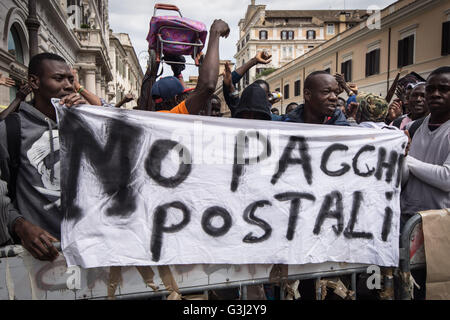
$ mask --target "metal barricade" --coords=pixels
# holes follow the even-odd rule
[[[68,281],[72,274],[65,264],[65,259],[61,255],[54,263],[35,260],[20,246],[11,246],[0,249],[0,299],[63,299],[67,300],[90,299],[107,299],[112,297],[108,294],[111,284],[111,268],[80,269],[80,288],[75,289],[68,287]],[[239,297],[243,300],[252,298],[247,293],[247,286],[274,284],[270,276],[272,265],[193,265],[191,266],[174,266],[170,267],[179,287],[176,292],[184,296],[192,294],[203,294],[207,298],[207,291],[235,288],[239,290]],[[290,265],[288,274],[278,279],[276,283],[281,284],[298,280],[315,280],[350,275],[351,279],[350,291],[356,292],[356,274],[368,272],[366,264],[329,263],[302,265]],[[122,267],[123,283],[114,289],[113,299],[166,299],[172,292],[163,286],[159,278],[154,278],[160,288],[155,291],[144,283],[145,281],[134,267]],[[322,289],[318,286],[317,299],[322,299]],[[286,299],[283,289],[280,293],[280,299]]]
[[[88,290],[72,290],[64,288],[65,282],[64,274],[67,270],[64,258],[60,258],[59,262],[53,264],[32,260],[25,261],[23,257],[24,249],[20,246],[9,246],[0,249],[0,299],[4,298],[9,295],[1,292],[9,289],[7,276],[15,275],[24,279],[15,280],[20,284],[26,277],[31,279],[31,275],[27,274],[33,271],[30,267],[30,261],[36,264],[35,271],[36,276],[44,276],[53,273],[57,270],[61,279],[54,279],[56,284],[39,287],[43,284],[39,281],[31,285],[31,290],[45,289],[51,292],[55,290],[73,292],[71,294],[60,295],[62,299],[108,299],[105,288],[95,291],[95,286],[90,285],[90,295]],[[203,265],[185,266],[186,270],[198,270],[190,275],[196,275],[200,280],[207,276],[209,281],[199,281],[197,286],[195,282],[181,283],[178,293],[184,296],[195,293],[202,293],[207,297],[207,291],[235,288],[239,289],[241,300],[247,299],[247,286],[268,284],[272,283],[269,278],[269,270],[257,265],[241,266],[234,266],[234,273],[230,271],[233,266]],[[411,270],[422,269],[426,268],[421,214],[416,214],[410,218],[404,226],[400,236],[400,258],[398,272],[399,278],[396,298],[404,300],[412,299],[412,283]],[[289,274],[282,278],[282,282],[289,282],[299,280],[315,280],[319,282],[322,279],[343,276],[351,276],[351,290],[357,294],[357,274],[366,273],[368,265],[356,265],[336,263],[325,263],[299,266],[289,266]],[[165,289],[155,291],[139,288],[136,285],[128,290],[123,290],[114,295],[114,299],[145,299],[162,297],[163,299],[172,292]],[[96,283],[97,279],[87,270],[82,269],[84,281]],[[182,271],[182,266],[171,266],[175,273],[179,271],[182,280],[189,272]],[[104,268],[100,271],[94,274],[99,277],[103,276],[104,283],[110,269]],[[316,298],[320,300],[323,295],[321,286],[317,286]],[[249,274],[235,270],[246,267],[250,268]],[[45,297],[51,299],[56,297],[46,292]],[[279,295],[281,299],[287,299],[283,292]],[[36,294],[21,296],[35,298]],[[210,281],[212,276],[217,276],[214,280]],[[57,249],[60,250],[60,245],[56,244]],[[138,276],[132,280],[136,282],[137,277],[141,280]],[[16,293],[21,289],[17,286]]]
[[[403,228],[400,238],[400,252],[399,275],[399,299],[404,300],[412,300],[413,281],[410,270],[425,269],[426,267],[422,226],[422,218],[420,214],[415,214],[407,221]]]

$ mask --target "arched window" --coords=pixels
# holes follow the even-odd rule
[[[10,29],[8,35],[8,52],[14,56],[16,60],[17,61],[23,64],[25,63],[24,58],[24,53],[21,40],[18,29],[16,24],[13,24]]]
[[[313,30],[308,30],[307,33],[307,38],[308,40],[315,39],[316,39],[316,32]]]
[[[262,40],[267,40],[268,38],[268,32],[265,30],[261,30],[259,33],[259,39]]]

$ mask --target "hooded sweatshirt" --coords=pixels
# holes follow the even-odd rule
[[[20,164],[16,184],[16,198],[13,208],[9,203],[9,198],[0,189],[0,206],[2,216],[6,217],[9,232],[12,236],[12,227],[16,219],[21,216],[32,223],[42,228],[54,236],[60,239],[60,226],[62,219],[60,208],[60,170],[59,147],[59,136],[57,124],[32,106],[24,102],[19,107],[21,143],[20,150]],[[2,158],[9,161],[5,125],[3,121],[0,125],[0,152],[3,153]],[[3,181],[0,181],[0,185],[5,186],[4,180],[9,179],[9,174],[7,166],[3,165],[1,175]]]
[[[265,120],[271,120],[271,113],[270,111],[271,105],[267,99],[266,93],[264,89],[258,84],[253,83],[244,90],[238,103],[234,111],[233,116],[235,118],[241,118],[242,112],[251,112],[260,114]]]
[[[270,119],[266,120],[280,121],[278,118],[274,117],[275,115],[271,113],[272,104],[267,100],[266,93],[262,87],[258,84],[253,83],[244,90],[241,97],[237,96],[232,96],[230,93],[230,88],[223,84],[223,93],[225,101],[229,108],[231,112],[231,118],[239,118],[237,115],[237,111],[239,108],[241,113],[243,111],[264,112],[264,119],[266,114],[270,114]],[[242,77],[236,71],[232,71],[232,82],[234,86],[239,82]],[[246,96],[243,103],[239,102],[244,96],[244,92]],[[254,101],[250,101],[254,98],[257,100]],[[256,88],[259,87],[262,91]]]

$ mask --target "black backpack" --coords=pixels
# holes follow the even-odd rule
[[[20,118],[18,113],[11,113],[5,120],[6,134],[8,151],[9,155],[9,167],[10,173],[8,181],[8,195],[13,203],[16,198],[16,184],[20,163],[21,134],[21,123]]]
[[[426,117],[423,117],[413,122],[408,131],[410,135],[411,139],[413,139],[415,133],[422,125]]]
[[[398,128],[400,128],[401,124],[403,120],[406,116],[402,116],[398,117],[398,118],[394,120],[392,125]]]

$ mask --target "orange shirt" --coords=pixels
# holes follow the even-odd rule
[[[177,105],[177,106],[170,110],[162,110],[157,112],[160,112],[168,113],[185,114],[189,114],[188,110],[187,109],[185,104],[186,100],[184,100],[184,101]]]

